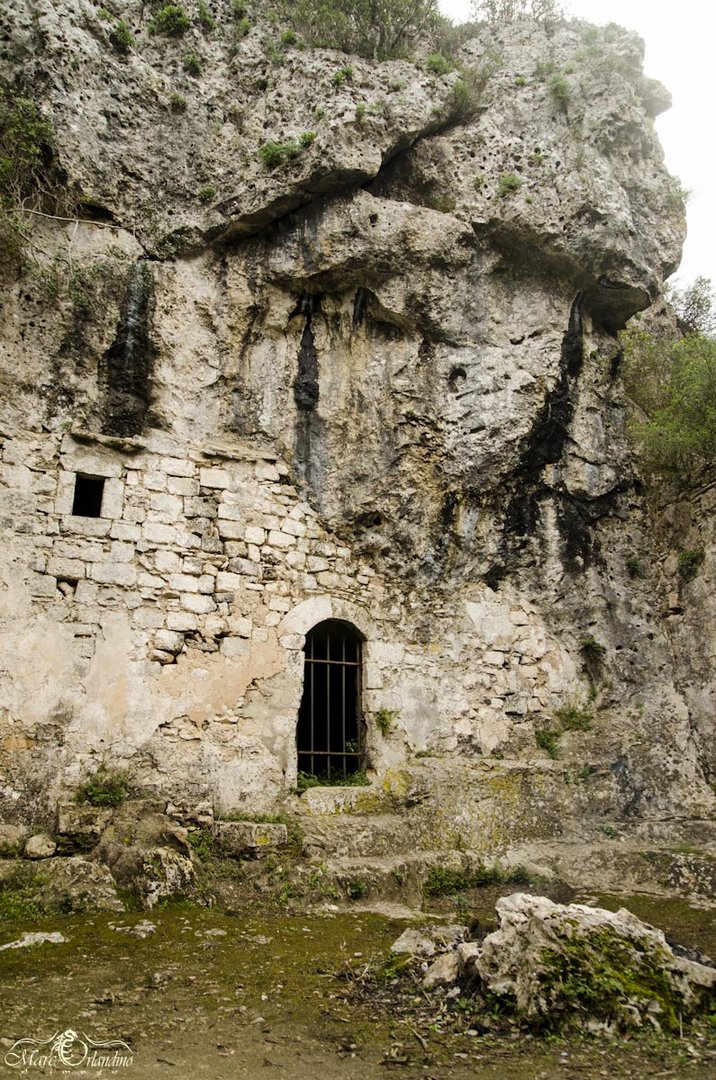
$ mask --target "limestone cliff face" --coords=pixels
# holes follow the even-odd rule
[[[648,306],[678,262],[685,222],[652,126],[665,92],[642,75],[642,43],[631,34],[568,22],[549,31],[526,21],[497,32],[483,28],[463,46],[458,71],[436,78],[419,62],[373,63],[336,52],[279,46],[280,29],[258,17],[244,37],[237,35],[229,4],[215,3],[216,28],[174,40],[151,33],[143,4],[121,5],[137,44],[125,58],[110,46],[111,23],[86,1],[12,3],[4,53],[7,76],[34,96],[55,126],[58,164],[83,200],[85,221],[36,220],[35,263],[4,287],[3,429],[5,446],[7,745],[13,758],[4,789],[7,802],[67,790],[100,758],[129,765],[140,783],[165,793],[266,810],[293,781],[305,633],[324,617],[350,621],[366,639],[363,701],[367,762],[379,777],[408,766],[416,752],[479,763],[509,777],[509,798],[475,785],[475,800],[492,799],[506,823],[485,844],[612,816],[702,812],[710,799],[692,729],[704,724],[704,703],[677,671],[650,580],[628,577],[629,558],[650,545],[626,433],[616,333],[634,313]],[[593,731],[563,735],[563,765],[547,760],[534,741],[561,705],[594,710]],[[75,474],[104,477],[106,503],[95,522],[71,514]],[[384,740],[369,719],[383,707],[400,717],[395,733]],[[267,165],[258,152],[270,141],[296,146],[283,163]],[[447,815],[480,836],[479,813],[455,804]],[[193,50],[202,74],[187,75],[182,58]],[[580,790],[563,783],[581,762]]]

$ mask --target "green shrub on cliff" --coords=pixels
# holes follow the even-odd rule
[[[648,476],[682,480],[700,469],[712,468],[716,460],[716,339],[704,333],[688,333],[681,338],[658,337],[643,330],[628,328],[622,335],[624,358],[622,370],[625,388],[641,412],[631,423],[632,431],[641,449],[644,467]]]
[[[122,770],[114,771],[107,769],[105,765],[100,765],[95,773],[85,781],[76,794],[76,802],[81,803],[87,803],[96,807],[110,807],[115,808],[121,805],[130,793],[130,784],[126,772]]]
[[[57,198],[58,188],[51,180],[52,146],[53,133],[51,123],[43,117],[36,104],[30,99],[0,87],[0,254],[6,264],[18,262],[26,238],[22,215],[24,210],[35,209],[41,204],[52,210]]]
[[[115,50],[122,55],[127,55],[134,46],[135,42],[134,38],[126,22],[120,19],[111,31],[109,36],[110,42]]]
[[[182,5],[165,5],[156,15],[149,25],[152,32],[175,37],[183,35],[190,27],[191,23]]]

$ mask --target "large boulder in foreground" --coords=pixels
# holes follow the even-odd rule
[[[478,949],[462,946],[464,976],[479,976],[483,991],[506,1001],[517,1014],[539,1027],[551,1029],[574,1024],[592,1029],[635,1027],[647,1021],[666,1031],[678,1031],[684,1018],[716,1001],[716,968],[676,955],[661,931],[646,924],[624,908],[615,913],[578,904],[558,905],[546,898],[517,893],[497,901],[500,928],[486,937]]]

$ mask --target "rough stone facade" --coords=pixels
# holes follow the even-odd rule
[[[211,39],[199,40],[208,72],[186,89],[170,44],[148,35],[138,5],[128,5],[139,44],[128,60],[113,55],[93,5],[77,1],[43,8],[33,23],[17,2],[9,57],[34,51],[33,84],[57,131],[57,153],[69,183],[83,186],[88,221],[36,223],[34,262],[4,283],[2,462],[3,605],[0,812],[6,821],[42,822],[100,764],[128,770],[139,789],[168,800],[260,814],[282,805],[296,783],[296,719],[303,690],[305,634],[324,619],[348,621],[364,639],[361,700],[368,772],[383,795],[430,808],[421,827],[431,842],[497,849],[514,839],[553,836],[615,818],[701,817],[714,802],[706,779],[712,649],[684,668],[658,591],[661,569],[633,579],[626,570],[635,552],[649,568],[652,531],[626,434],[616,331],[655,296],[677,261],[684,220],[648,117],[664,105],[662,91],[643,77],[638,38],[573,22],[550,32],[525,24],[468,40],[462,60],[480,87],[468,116],[454,109],[456,73],[432,77],[418,63],[354,61],[349,83],[331,78],[347,59],[326,49],[287,54],[281,68],[262,53],[274,29],[259,20],[243,43],[230,47],[228,4]],[[298,161],[269,170],[255,156],[265,138],[295,136],[297,116],[318,135]],[[535,739],[565,706],[593,712],[593,729],[561,734],[561,760],[550,760]],[[72,513],[77,475],[104,480],[99,517]],[[191,95],[186,117],[172,118],[166,101],[174,86]],[[567,101],[549,90],[549,73],[571,67]],[[66,91],[68,62],[86,81],[79,98]],[[195,196],[200,179],[216,182],[211,206]],[[374,719],[384,709],[394,715],[394,731],[382,735]],[[701,610],[696,599],[681,634],[692,635]],[[238,125],[231,93],[244,96]]]

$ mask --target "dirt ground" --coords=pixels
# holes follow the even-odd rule
[[[627,1039],[539,1039],[516,1033],[478,1033],[482,1026],[472,1012],[437,1013],[429,1022],[393,1005],[390,993],[374,993],[362,983],[364,973],[385,963],[391,943],[407,925],[405,921],[352,910],[327,910],[310,914],[263,913],[258,905],[234,915],[182,902],[148,913],[66,915],[18,920],[0,929],[0,944],[14,940],[24,931],[60,931],[68,941],[0,951],[1,1018],[0,1075],[154,1078],[233,1080],[312,1080],[380,1080],[394,1074],[407,1080],[555,1080],[595,1080],[602,1077],[713,1080],[716,1075],[716,1035],[688,1032],[683,1039],[669,1040],[653,1035]],[[131,1049],[131,1065],[58,1068],[40,1063],[16,1068],[5,1062],[11,1046],[23,1037],[42,1040],[69,1028],[86,1040],[122,1039]],[[714,915],[679,904],[635,898],[625,905],[668,931],[680,942],[716,954]],[[147,920],[157,928],[142,938],[129,932]],[[618,907],[625,901],[600,898],[604,906]],[[482,906],[491,906],[493,898],[482,897]]]

